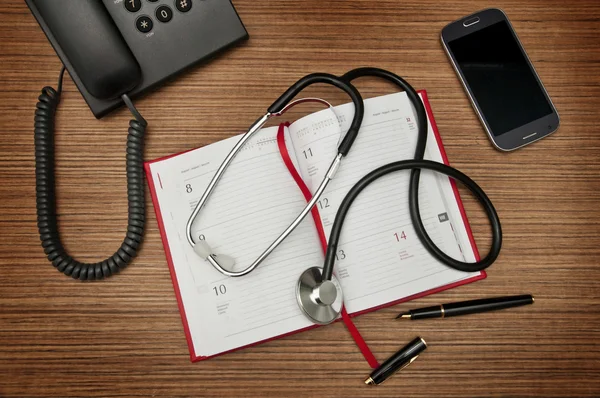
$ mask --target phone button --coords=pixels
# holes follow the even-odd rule
[[[136,12],[140,10],[142,6],[142,4],[141,0],[126,0],[124,1],[125,7],[126,9],[131,12]]]
[[[181,12],[189,12],[192,7],[192,0],[175,0],[175,5],[177,9]]]
[[[171,8],[163,5],[163,6],[158,7],[156,10],[156,18],[161,22],[165,23],[169,22],[172,18],[173,16],[173,12]]]
[[[147,33],[151,31],[153,27],[153,22],[151,18],[147,16],[140,16],[136,21],[136,26],[139,31],[143,33]]]

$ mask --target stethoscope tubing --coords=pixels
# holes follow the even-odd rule
[[[491,201],[482,189],[468,176],[454,168],[438,162],[423,160],[425,153],[428,131],[427,115],[423,103],[418,94],[410,84],[394,73],[378,68],[367,67],[351,70],[340,78],[349,82],[362,77],[377,77],[388,81],[404,90],[416,112],[418,129],[418,135],[414,159],[390,163],[372,171],[358,181],[348,193],[339,208],[330,233],[323,269],[323,280],[330,280],[336,259],[335,255],[339,242],[344,220],[353,202],[364,188],[383,176],[398,171],[411,169],[409,188],[409,210],[411,218],[417,237],[434,258],[451,268],[467,272],[478,272],[488,267],[498,258],[502,244],[502,233],[500,220]],[[419,203],[419,186],[421,169],[428,169],[451,177],[465,185],[482,205],[489,219],[492,231],[492,242],[489,252],[484,258],[472,263],[464,262],[450,257],[439,248],[428,235],[420,214]]]
[[[394,172],[405,170],[429,170],[449,176],[465,185],[482,205],[484,210],[491,221],[493,239],[491,247],[486,257],[475,263],[468,263],[455,260],[444,253],[434,244],[423,244],[438,260],[442,254],[449,259],[439,260],[452,268],[467,272],[481,271],[493,263],[499,255],[501,244],[501,228],[497,213],[490,199],[476,182],[460,171],[454,168],[438,162],[427,160],[416,160],[410,159],[387,164],[372,171],[359,180],[351,189],[345,197],[337,211],[328,241],[328,245],[323,270],[323,280],[330,280],[332,275],[336,258],[336,254],[344,221],[354,201],[365,188],[380,178]],[[417,236],[422,240],[422,233],[417,232]]]

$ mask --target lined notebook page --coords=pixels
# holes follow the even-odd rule
[[[478,275],[453,270],[433,259],[417,238],[408,211],[408,188],[410,171],[400,171],[381,178],[365,189],[355,201],[345,221],[338,249],[335,271],[344,290],[344,301],[349,313],[354,313]],[[349,154],[343,161],[337,174],[318,203],[324,229],[328,237],[339,205],[350,189],[359,179],[374,169],[390,162],[413,158],[417,135],[417,126],[414,112],[404,92],[366,100],[363,125]],[[475,258],[449,179],[423,170],[420,185],[420,206],[422,218],[430,236],[437,245],[453,258],[473,262]],[[318,114],[313,114],[299,120],[290,126],[290,136],[296,154],[314,154],[314,156],[297,156],[300,172],[310,189],[314,190],[323,177],[331,160],[337,154],[338,134],[324,134],[311,131]],[[345,132],[353,116],[353,104],[346,104],[334,109]],[[430,124],[426,159],[443,161]]]
[[[255,271],[241,278],[226,277],[217,271],[206,261],[197,257],[185,236],[185,225],[197,201],[222,161],[238,140],[238,136],[150,165],[151,175],[154,184],[169,247],[196,356],[209,356],[313,325],[301,312],[296,302],[295,289],[298,277],[305,269],[322,263],[323,259],[314,223],[309,216]],[[215,252],[233,256],[237,260],[236,271],[245,268],[272,242],[304,207],[305,201],[282,161],[276,142],[277,127],[262,130],[243,148],[225,174],[197,219],[193,229],[197,235],[202,234]]]

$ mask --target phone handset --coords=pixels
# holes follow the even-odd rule
[[[73,77],[77,77],[88,92],[101,99],[122,99],[135,117],[129,124],[126,153],[127,187],[129,214],[126,235],[120,247],[111,257],[96,263],[82,263],[72,258],[65,250],[60,239],[57,222],[55,190],[54,151],[54,118],[60,99],[65,66],[61,71],[57,90],[46,86],[40,95],[35,114],[36,202],[40,237],[46,256],[58,270],[76,279],[87,280],[102,279],[118,272],[135,257],[142,241],[145,223],[145,201],[143,159],[143,143],[147,123],[137,111],[127,95],[141,80],[140,68],[102,3],[97,0],[33,0],[39,12],[38,21],[46,33],[53,36],[55,49]]]
[[[139,65],[103,3],[98,0],[33,0],[41,19],[40,24],[46,33],[50,33],[55,39],[55,49],[71,75],[79,78],[87,91],[98,99],[115,99],[129,92],[141,82],[141,71]]]

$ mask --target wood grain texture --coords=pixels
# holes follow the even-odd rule
[[[504,244],[502,254],[484,281],[359,317],[355,323],[381,361],[418,334],[431,346],[410,368],[375,389],[362,385],[370,370],[342,324],[328,326],[191,365],[154,213],[149,199],[147,234],[141,253],[124,273],[98,283],[79,283],[63,276],[46,263],[36,230],[33,147],[33,109],[41,87],[55,84],[61,64],[22,1],[0,1],[0,379],[0,397],[53,396],[157,397],[176,396],[229,397],[438,396],[600,396],[600,299],[598,295],[600,243],[600,133],[598,127],[600,100],[600,5],[599,1],[529,0],[467,1],[399,0],[234,0],[235,4],[250,33],[252,39],[136,102],[150,124],[145,157],[151,159],[213,142],[242,131],[290,84],[308,72],[321,71],[339,74],[357,66],[380,66],[402,75],[417,88],[426,88],[451,162],[483,186],[495,204],[503,222]],[[447,22],[491,5],[506,10],[563,119],[559,132],[529,147],[509,154],[492,149],[441,47],[438,33]],[[70,79],[66,79],[63,101],[59,109],[56,140],[60,229],[67,248],[79,260],[96,261],[113,253],[122,238],[126,217],[124,158],[125,127],[130,115],[123,109],[100,121],[94,119]],[[391,320],[400,310],[447,301],[521,293],[534,293],[537,303],[520,309],[452,319],[402,323]],[[485,251],[489,232],[486,219],[472,199],[464,199],[479,244]],[[357,84],[365,97],[389,93],[390,86],[367,78]],[[341,103],[347,99],[337,91],[321,87],[309,91]]]

